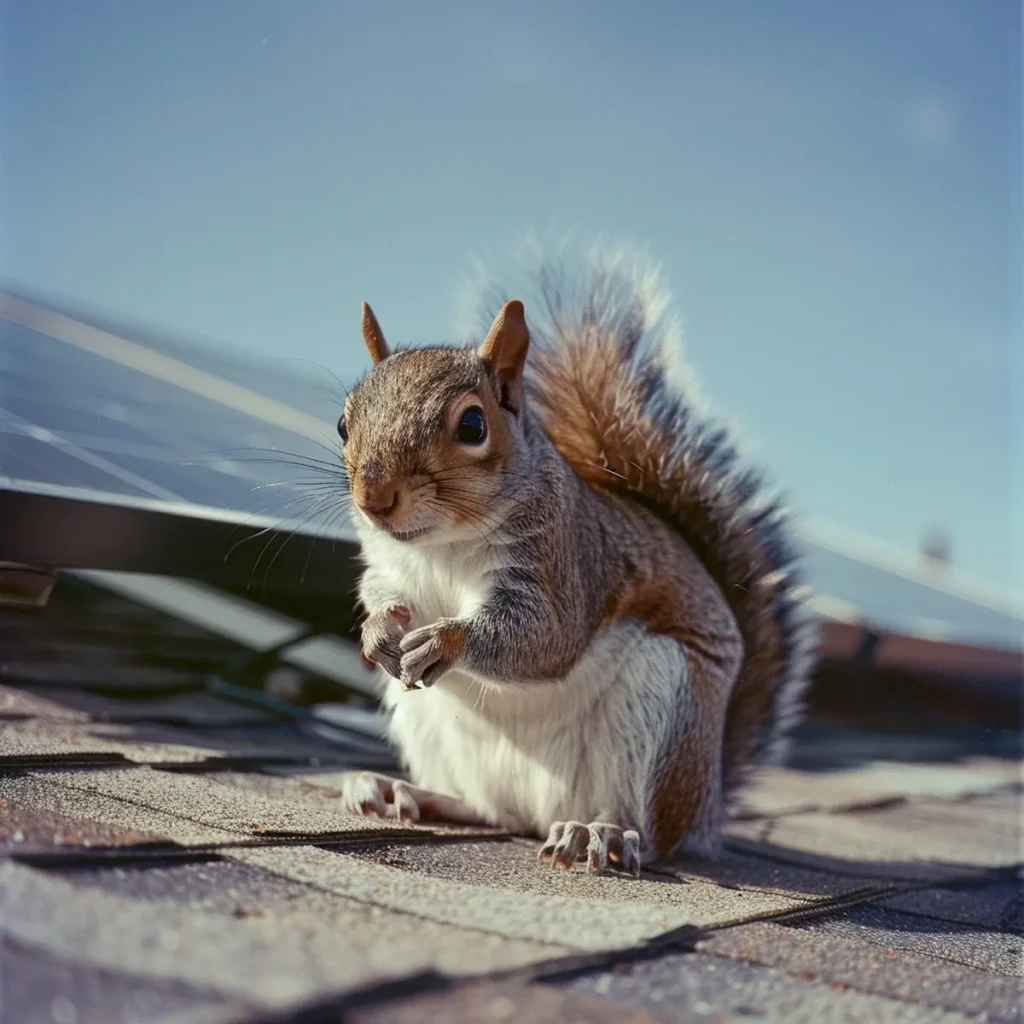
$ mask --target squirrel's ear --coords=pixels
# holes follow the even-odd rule
[[[364,302],[362,308],[362,335],[373,362],[378,363],[390,356],[390,351],[375,315],[369,305]]]
[[[497,372],[501,391],[500,398],[502,405],[514,412],[519,412],[522,402],[522,377],[529,346],[530,337],[526,323],[523,303],[518,300],[509,300],[495,319],[486,338],[478,350],[478,355],[493,366]]]

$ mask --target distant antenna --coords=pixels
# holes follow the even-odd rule
[[[926,532],[920,548],[920,553],[926,569],[933,571],[942,571],[949,565],[951,557],[951,541],[946,531],[939,527],[932,527]]]

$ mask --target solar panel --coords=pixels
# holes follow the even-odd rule
[[[0,473],[10,487],[22,481],[87,488],[112,494],[163,498],[308,523],[313,528],[352,536],[339,512],[339,459],[332,422],[341,405],[341,386],[326,369],[307,376],[281,365],[273,368],[240,354],[189,348],[149,333],[145,345],[131,345],[116,331],[100,332],[84,318],[55,317],[42,307],[4,297],[0,322],[3,386],[0,390]],[[812,590],[818,593],[817,608],[827,617],[870,623],[884,630],[937,639],[1017,649],[1024,638],[1024,613],[1010,601],[986,597],[957,586],[955,579],[931,579],[911,568],[863,556],[817,531],[803,538]]]
[[[7,479],[80,487],[116,494],[165,498],[259,514],[279,514],[290,519],[309,513],[312,522],[326,521],[331,511],[327,486],[339,470],[339,456],[329,447],[330,433],[326,422],[319,442],[221,405],[182,388],[86,352],[27,327],[6,320],[0,321],[4,383],[0,397],[0,428],[3,432],[0,471]]]

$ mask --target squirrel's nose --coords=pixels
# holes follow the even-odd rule
[[[385,518],[395,511],[398,503],[399,491],[397,481],[375,481],[365,480],[355,500],[363,511],[378,517]]]

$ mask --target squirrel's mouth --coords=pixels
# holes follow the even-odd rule
[[[409,542],[425,535],[431,530],[431,526],[415,530],[407,531],[402,531],[385,525],[385,529],[392,538],[404,542]]]

